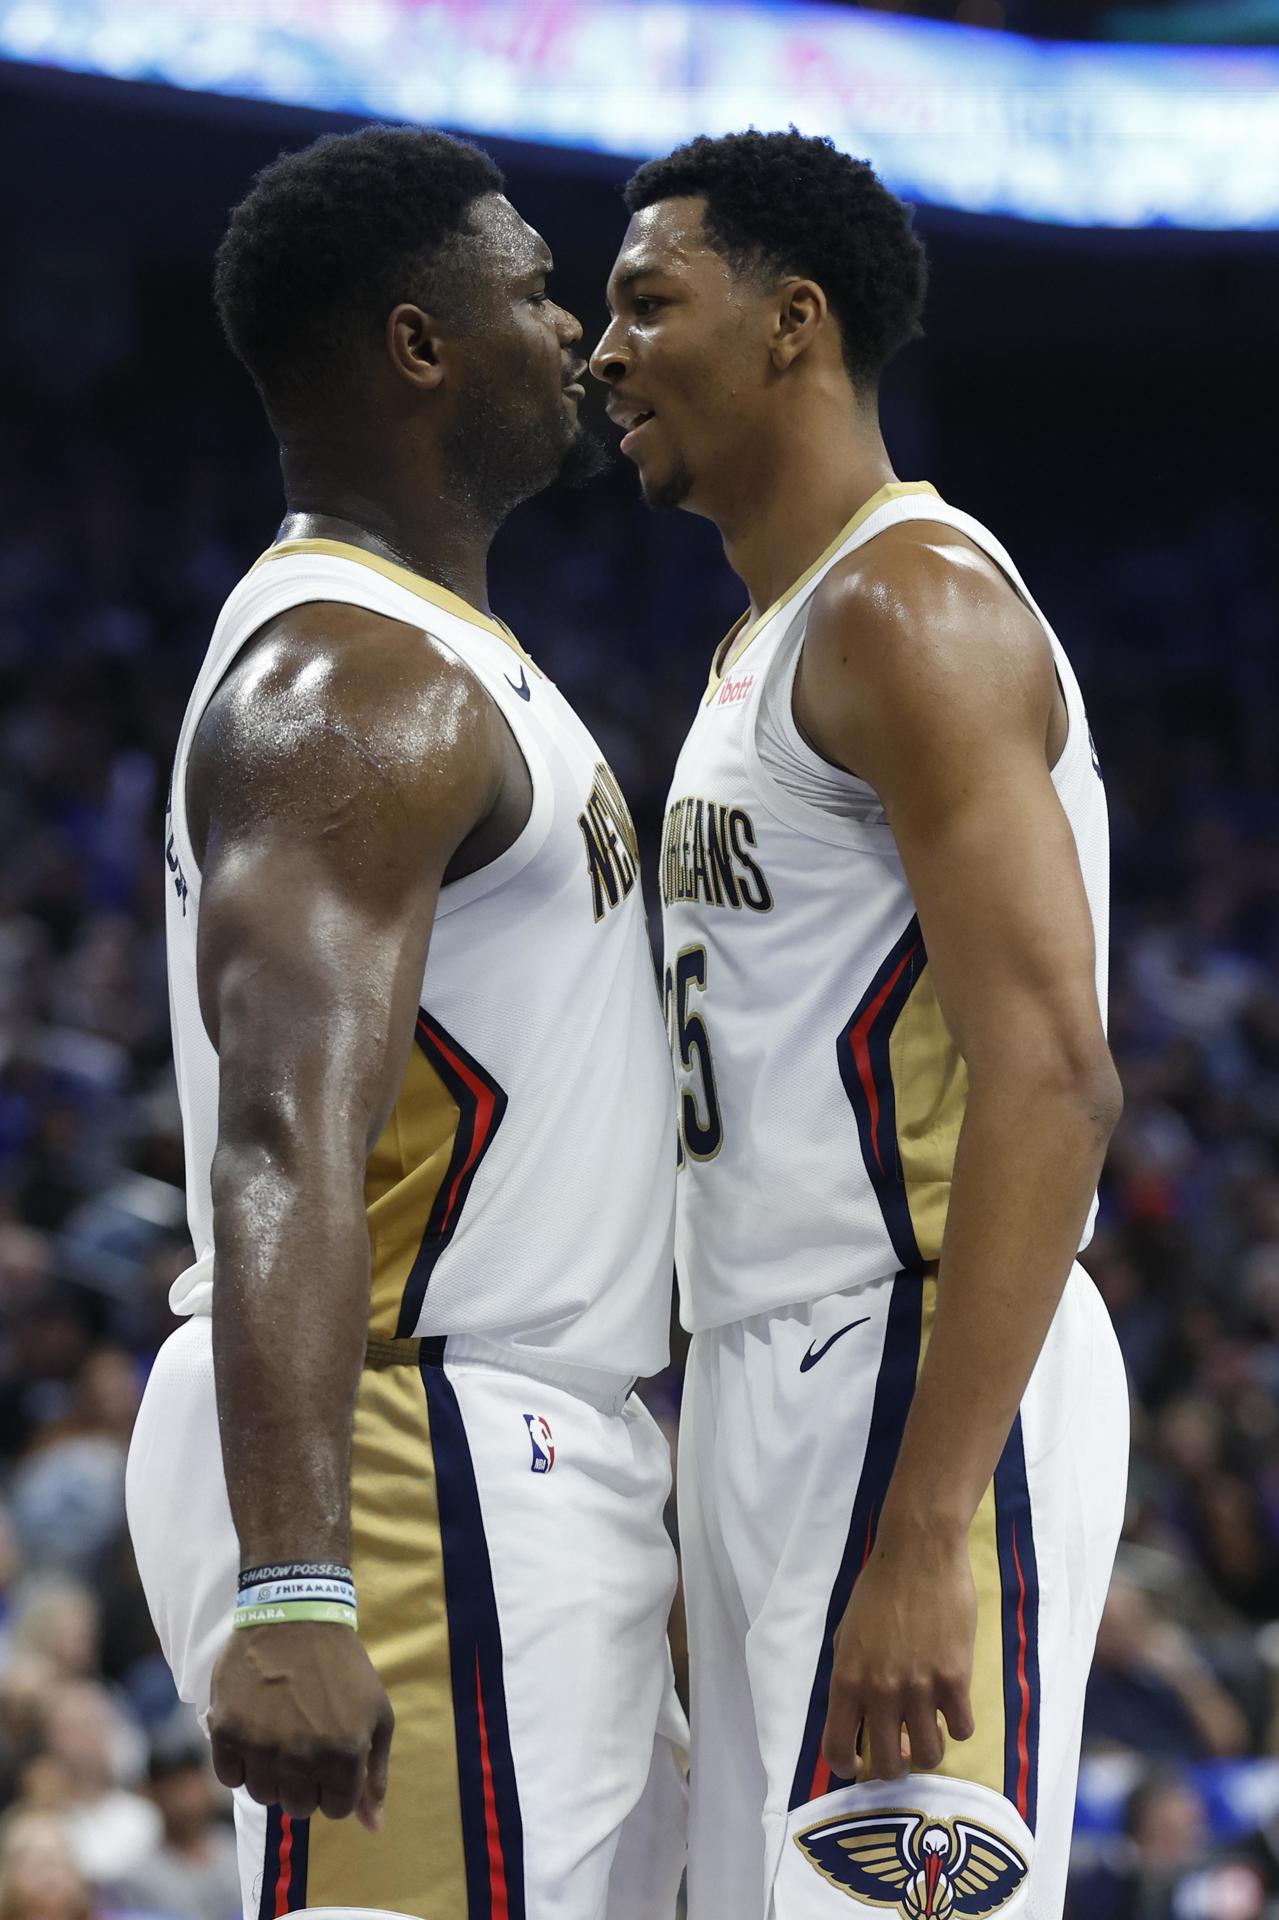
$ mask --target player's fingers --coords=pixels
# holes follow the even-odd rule
[[[850,1780],[858,1778],[858,1737],[863,1717],[863,1708],[858,1692],[836,1676],[831,1685],[827,1716],[822,1739],[822,1754],[832,1773],[842,1779]]]
[[[357,1816],[362,1824],[371,1831],[377,1831],[382,1826],[383,1808],[387,1790],[390,1748],[394,1729],[394,1713],[388,1700],[375,1727],[371,1743],[363,1789],[357,1809]]]
[[[283,1812],[296,1819],[307,1818],[316,1811],[320,1801],[320,1796],[315,1766],[300,1761],[283,1761],[278,1769],[278,1799]]]
[[[365,1764],[362,1756],[350,1751],[331,1751],[324,1756],[319,1772],[319,1807],[326,1817],[333,1819],[345,1818],[358,1808],[365,1781]]]
[[[892,1780],[901,1777],[906,1770],[902,1750],[902,1713],[900,1699],[895,1695],[891,1698],[883,1697],[871,1704],[866,1717],[867,1725],[868,1757],[860,1778]]]
[[[258,1804],[269,1806],[279,1803],[279,1795],[275,1754],[251,1747],[246,1749],[244,1758],[245,1786],[251,1797]]]
[[[938,1677],[935,1689],[936,1705],[944,1717],[951,1738],[961,1741],[971,1738],[975,1728],[969,1683],[965,1677],[954,1675]]]
[[[216,1777],[225,1788],[236,1789],[245,1784],[245,1774],[243,1756],[238,1742],[228,1735],[211,1729],[211,1745],[213,1766]]]
[[[905,1700],[905,1716],[909,1739],[908,1764],[912,1771],[923,1772],[932,1771],[940,1765],[944,1753],[945,1741],[930,1693],[923,1690],[912,1690]]]

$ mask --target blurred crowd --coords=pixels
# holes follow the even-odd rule
[[[123,1527],[123,1458],[148,1363],[170,1327],[166,1289],[188,1259],[164,969],[162,820],[170,757],[184,703],[222,598],[272,533],[281,507],[270,447],[209,398],[168,409],[121,390],[86,401],[0,395],[0,1213],[0,1920],[231,1920],[239,1901],[226,1804],[158,1652]],[[1089,1264],[1117,1326],[1133,1388],[1134,1446],[1127,1528],[1089,1692],[1072,1908],[1077,1920],[1248,1920],[1279,1905],[1279,1606],[1279,790],[1274,782],[1279,714],[1268,680],[1279,584],[1272,530],[1245,507],[1214,502],[1141,543],[1102,532],[1003,534],[1071,653],[1086,691],[1113,812],[1114,902],[1111,1032],[1128,1102],[1111,1154]],[[520,512],[494,555],[493,602],[592,723],[631,800],[651,867],[666,784],[712,648],[741,605],[709,529],[685,518],[653,519],[620,473],[583,495],[554,494]],[[678,1407],[679,1363],[653,1389],[668,1420]]]

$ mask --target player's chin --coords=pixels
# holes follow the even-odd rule
[[[682,461],[666,464],[650,459],[645,465],[637,464],[644,502],[652,511],[662,512],[677,509],[685,504],[693,487],[692,475]]]

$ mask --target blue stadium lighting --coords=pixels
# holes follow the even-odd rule
[[[797,124],[871,160],[898,193],[933,206],[1072,226],[1279,229],[1279,51],[1053,43],[829,6],[664,0],[234,0],[0,0],[0,58],[184,88],[635,157],[657,154],[697,132]]]

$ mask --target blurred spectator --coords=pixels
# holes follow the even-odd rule
[[[56,1675],[48,1660],[37,1654],[26,1654],[9,1649],[0,1668],[0,1804],[22,1797],[21,1784],[25,1768],[42,1754],[45,1725],[45,1704]]]
[[[129,1434],[140,1396],[135,1365],[129,1356],[115,1348],[103,1346],[87,1352],[70,1387],[61,1417],[46,1421],[9,1484],[13,1517],[28,1563],[88,1574],[117,1538],[124,1523],[124,1476]]]
[[[95,1920],[95,1905],[89,1887],[76,1861],[64,1824],[54,1813],[38,1810],[17,1810],[9,1816],[0,1830],[0,1920]]]
[[[14,1653],[37,1656],[53,1678],[78,1678],[95,1673],[99,1663],[99,1622],[97,1602],[92,1592],[80,1583],[59,1574],[35,1574],[24,1580],[17,1592],[11,1637]]]
[[[208,1743],[188,1712],[181,1710],[152,1743],[148,1770],[149,1792],[163,1819],[163,1834],[156,1847],[118,1882],[116,1892],[120,1904],[172,1920],[239,1920],[241,1894],[234,1835],[227,1818],[229,1797],[213,1777]]]
[[[1086,1699],[1084,1737],[1086,1747],[1119,1746],[1162,1758],[1191,1760],[1242,1753],[1248,1745],[1248,1726],[1242,1710],[1218,1682],[1184,1630],[1155,1615],[1144,1592],[1117,1571],[1105,1605]]]
[[[64,1769],[66,1793],[63,1811],[75,1859],[88,1879],[97,1886],[113,1885],[135,1870],[160,1842],[164,1825],[156,1805],[123,1783],[137,1778],[145,1761],[136,1730],[115,1706],[103,1686],[93,1681],[76,1680],[57,1684],[47,1704],[45,1725],[45,1751]]]
[[[1125,1810],[1122,1835],[1074,1878],[1071,1920],[1261,1920],[1266,1908],[1266,1889],[1260,1868],[1244,1857],[1214,1855],[1206,1810],[1201,1794],[1190,1782],[1173,1774],[1154,1772],[1133,1789]]]

